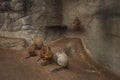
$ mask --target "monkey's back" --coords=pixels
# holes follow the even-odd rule
[[[57,63],[61,66],[65,66],[64,67],[68,65],[68,56],[64,53],[62,53],[58,55]]]

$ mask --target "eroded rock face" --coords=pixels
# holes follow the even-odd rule
[[[70,25],[76,16],[77,16],[80,18],[81,22],[84,26],[85,29],[88,34],[87,35],[87,46],[91,52],[91,56],[97,61],[102,64],[106,67],[120,74],[120,69],[119,71],[120,65],[120,49],[119,51],[120,43],[120,9],[119,11],[120,5],[120,1],[118,0],[83,0],[63,0],[63,20],[63,24],[67,25],[71,26]]]
[[[9,49],[13,49],[18,50],[25,49],[26,45],[26,40],[21,38],[12,38],[4,37],[0,37],[0,48]]]
[[[61,8],[62,4],[61,1],[57,0],[58,1],[54,0],[47,0],[49,1],[45,0],[1,0],[0,3],[0,35],[3,36],[12,37],[14,34],[14,37],[22,37],[26,38],[26,39],[31,37],[32,34],[39,34],[43,39],[44,32],[44,28],[47,26],[53,26],[60,25],[62,21],[61,22],[62,18],[62,14],[61,12],[62,6]]]

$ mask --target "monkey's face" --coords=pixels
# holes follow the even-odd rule
[[[37,35],[32,35],[31,39],[33,42],[36,38],[37,40]]]
[[[33,41],[35,41],[35,38],[33,37],[30,39]]]

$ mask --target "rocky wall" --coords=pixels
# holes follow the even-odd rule
[[[44,36],[45,28],[51,26],[56,26],[61,25],[62,19],[62,15],[61,8],[62,10],[61,4],[62,4],[60,0],[29,0],[0,0],[0,34],[1,36],[14,37],[22,37],[28,39],[30,38],[32,34],[37,34],[41,37],[44,38]]]
[[[87,48],[90,50],[90,54],[95,60],[111,70],[120,74],[120,54],[120,49],[119,51],[120,43],[120,10],[119,12],[120,5],[120,1],[118,0],[63,0],[63,23],[64,25],[68,25],[70,27],[72,22],[75,18],[77,16],[79,17],[81,21],[84,26],[85,29],[87,34],[85,39],[86,39]]]

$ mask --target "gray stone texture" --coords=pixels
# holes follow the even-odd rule
[[[61,25],[62,19],[62,6],[61,8],[62,4],[62,2],[61,0],[55,1],[57,0],[0,0],[0,34],[1,36],[5,36],[9,37],[13,36],[14,33],[15,37],[20,37],[31,38],[29,37],[33,34],[39,34],[40,32],[40,35],[43,39],[42,35],[44,35],[45,28],[48,26],[56,26]]]
[[[63,0],[63,24],[66,25],[71,26],[71,23],[77,15],[79,17],[82,23],[83,24],[87,34],[86,39],[87,46],[91,53],[90,53],[93,58],[98,62],[102,64],[106,67],[110,69],[115,72],[119,73],[120,75],[120,9],[120,0]]]

